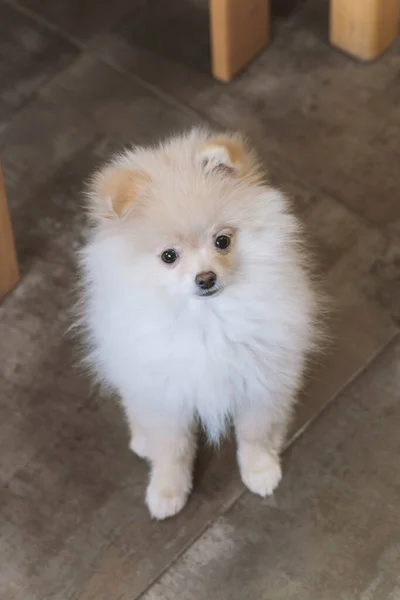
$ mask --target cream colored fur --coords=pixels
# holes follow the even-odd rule
[[[150,148],[134,148],[119,155],[94,176],[88,191],[88,207],[92,223],[89,240],[81,255],[85,290],[83,319],[89,350],[88,359],[100,379],[119,392],[132,432],[131,449],[148,460],[152,469],[146,497],[151,516],[161,519],[175,514],[184,506],[191,490],[197,423],[201,423],[211,440],[217,442],[231,422],[236,428],[239,466],[244,483],[255,493],[264,496],[272,493],[281,478],[279,457],[304,371],[307,354],[315,345],[317,299],[307,271],[307,255],[303,249],[301,229],[282,193],[267,184],[256,158],[241,136],[216,134],[197,129]],[[200,290],[195,280],[198,273],[214,273],[218,280],[210,290]],[[163,251],[172,249],[178,258],[174,264],[163,263]],[[223,235],[229,237],[230,247],[222,251],[216,245]]]

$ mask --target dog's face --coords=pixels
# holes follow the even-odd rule
[[[222,292],[235,276],[235,271],[239,264],[236,245],[237,241],[235,228],[211,224],[208,228],[200,234],[187,236],[183,235],[175,237],[171,236],[171,242],[165,242],[163,247],[156,253],[158,268],[163,270],[156,275],[169,286],[171,291],[180,291],[202,297],[210,297]]]
[[[103,234],[113,236],[123,249],[125,263],[139,286],[151,289],[160,286],[172,294],[183,294],[205,299],[217,296],[240,278],[252,233],[259,225],[254,204],[254,190],[259,188],[260,174],[255,158],[240,138],[229,136],[213,136],[197,131],[184,138],[178,138],[159,148],[128,152],[96,175],[89,194],[91,213]]]

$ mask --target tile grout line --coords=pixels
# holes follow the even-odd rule
[[[22,101],[20,105],[13,110],[8,121],[5,126],[1,133],[0,150],[2,151],[6,142],[8,134],[14,120],[20,113],[31,105],[35,101],[37,97],[37,93],[53,79],[60,72],[54,69],[54,72],[49,73],[43,80],[39,86],[35,89]],[[4,3],[9,4],[9,0],[2,0]]]
[[[312,426],[322,417],[328,407],[332,405],[338,398],[342,394],[377,361],[382,354],[393,344],[395,340],[400,338],[400,331],[396,330],[387,341],[383,343],[359,369],[335,392],[326,400],[315,414],[296,432],[290,437],[284,449],[283,454],[297,442],[308,430]],[[220,518],[227,514],[243,496],[250,492],[244,487],[236,493],[233,498],[222,507],[217,514],[208,520],[208,521],[201,529],[176,555],[165,568],[162,569],[159,574],[134,600],[141,600],[162,578],[187,552],[214,524]]]
[[[74,36],[69,34],[34,11],[28,9],[22,5],[16,0],[3,0],[4,3],[47,29],[51,31],[77,48],[83,53],[84,52],[99,62],[109,67],[122,74],[126,74],[139,85],[145,89],[166,102],[170,105],[191,116],[205,120],[220,126],[220,124],[204,115],[200,112],[184,103],[147,81],[111,60],[107,60],[103,57],[91,51],[87,44],[86,44]],[[37,91],[41,90],[41,85]]]
[[[336,401],[340,395],[346,392],[359,378],[363,376],[366,372],[395,341],[400,338],[400,330],[395,326],[394,332],[390,335],[389,339],[379,346],[376,351],[372,353],[368,360],[351,375],[342,386],[329,397],[312,416],[302,427],[291,436],[283,451],[285,452],[315,423],[322,417],[326,409]]]
[[[283,169],[280,165],[280,160],[285,160],[284,155],[280,155],[279,150],[274,154],[274,158],[271,162],[271,164],[276,164],[278,172],[291,172],[289,180],[299,183],[303,187],[323,194],[333,201],[346,209],[350,213],[360,219],[364,224],[373,229],[384,233],[384,235],[389,235],[378,222],[370,219],[366,216],[347,203],[345,198],[341,194],[334,193],[323,185],[319,185],[314,182],[307,182],[295,167],[297,166],[290,161],[284,163]],[[374,139],[380,134],[376,134],[372,139]],[[284,184],[280,184],[280,187],[284,187]]]

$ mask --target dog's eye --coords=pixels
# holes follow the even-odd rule
[[[215,240],[215,245],[218,249],[223,251],[228,249],[231,243],[231,238],[227,235],[219,235]]]
[[[162,261],[168,264],[172,264],[176,262],[178,260],[179,256],[177,252],[173,249],[166,249],[161,255],[161,257]]]

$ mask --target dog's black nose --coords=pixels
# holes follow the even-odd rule
[[[217,275],[212,271],[205,271],[207,272],[202,272],[198,273],[195,279],[197,286],[204,290],[208,290],[212,288],[215,284],[217,279]]]

